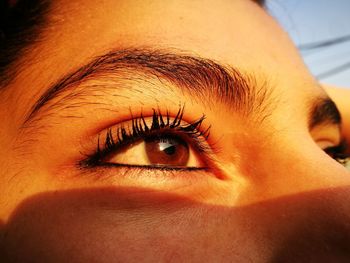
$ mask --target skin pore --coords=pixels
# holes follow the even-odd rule
[[[45,29],[37,42],[18,61],[16,78],[1,91],[0,118],[4,125],[0,132],[1,143],[0,164],[0,241],[2,257],[11,262],[22,262],[26,259],[42,262],[197,262],[201,261],[218,262],[348,262],[350,255],[350,173],[340,164],[325,153],[324,149],[340,145],[343,133],[337,110],[327,94],[309,73],[292,43],[276,22],[255,2],[246,0],[196,1],[112,1],[61,1],[52,2]],[[143,152],[143,143],[152,146],[161,135],[162,143],[177,143],[184,154],[188,148],[189,160],[186,166],[151,165]],[[114,147],[123,130],[139,137]],[[341,103],[343,126],[348,131],[346,103]],[[143,141],[140,130],[152,130],[152,135]],[[338,92],[330,90],[330,95],[336,99]],[[194,124],[204,116],[199,126]]]

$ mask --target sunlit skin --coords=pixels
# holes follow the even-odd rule
[[[335,101],[343,119],[342,126],[342,133],[347,142],[350,142],[350,109],[349,105],[350,91],[349,89],[340,88],[332,86],[327,85],[323,85],[330,97]],[[347,153],[350,153],[350,149],[348,146],[347,151]]]
[[[24,54],[18,64],[19,70],[14,81],[0,93],[0,117],[2,124],[0,131],[0,229],[3,257],[9,262],[313,262],[350,262],[350,172],[324,152],[323,148],[339,145],[342,135],[349,140],[349,92],[330,89],[329,94],[338,103],[343,121],[341,132],[338,124],[324,123],[309,129],[310,103],[317,97],[327,98],[327,93],[308,71],[288,36],[263,8],[249,0],[195,1],[139,1],[135,0],[75,1],[54,1],[49,14],[48,26],[41,35],[41,40]],[[255,77],[256,83],[270,98],[252,109],[251,113],[233,110],[227,102],[214,100],[215,87],[201,98],[189,90],[181,90],[175,83],[134,68],[93,77],[82,82],[73,90],[76,98],[67,100],[64,95],[56,97],[41,108],[31,120],[26,120],[33,106],[48,87],[66,75],[105,53],[122,49],[158,51],[204,58]],[[210,136],[203,142],[211,149],[210,158],[198,151],[189,138],[189,166],[207,168],[195,170],[172,170],[142,167],[79,166],[86,157],[96,152],[98,141],[105,142],[107,130],[130,124],[131,118],[143,116],[150,126],[154,110],[173,120],[180,108],[184,107],[182,126],[206,116],[200,128],[203,132],[210,127]],[[105,159],[109,162],[148,165],[144,155],[135,145]]]

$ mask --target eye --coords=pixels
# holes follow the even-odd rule
[[[349,155],[345,153],[347,148],[347,144],[345,140],[342,140],[339,144],[335,146],[331,146],[323,149],[328,155],[337,161],[345,167],[350,170],[350,157]]]
[[[142,115],[137,118],[132,117],[131,121],[110,129],[106,133],[102,138],[103,144],[99,138],[96,152],[81,163],[86,167],[111,166],[140,167],[156,169],[202,169],[206,168],[205,162],[203,157],[208,154],[209,148],[206,142],[209,135],[209,128],[203,131],[201,129],[204,116],[190,123],[186,123],[182,121],[185,108],[181,108],[173,119],[168,113],[164,117],[159,110],[157,113],[154,109],[152,118],[144,118]]]
[[[345,140],[341,136],[341,132],[338,126],[334,125],[321,125],[311,130],[311,134],[318,146],[331,157],[344,166],[350,170],[350,158],[348,154],[346,154],[347,148],[348,146]]]

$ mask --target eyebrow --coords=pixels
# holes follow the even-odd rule
[[[317,126],[324,125],[336,125],[340,126],[341,124],[341,116],[339,111],[334,102],[328,97],[321,97],[315,99],[311,106],[309,116],[309,130],[311,130]]]
[[[123,49],[109,52],[92,60],[89,63],[66,75],[51,86],[47,88],[43,95],[36,101],[26,118],[24,123],[28,122],[34,118],[39,112],[55,98],[77,87],[85,81],[110,75],[127,74],[135,73],[135,71],[145,73],[145,75],[167,80],[176,87],[187,91],[192,95],[199,97],[203,101],[216,99],[218,101],[230,106],[232,110],[246,116],[254,114],[263,120],[270,114],[269,105],[273,104],[274,100],[272,95],[273,89],[266,80],[260,80],[260,85],[253,74],[246,74],[232,67],[222,65],[212,60],[189,55],[179,51],[173,52],[166,50],[142,49]],[[339,112],[333,101],[328,97],[317,97],[311,104],[309,116],[309,128],[311,129],[318,125],[327,124],[340,125],[341,121]],[[66,104],[69,100],[65,99]]]
[[[123,49],[109,52],[92,60],[87,64],[68,74],[48,88],[34,104],[25,119],[25,124],[31,120],[47,105],[54,99],[67,92],[73,90],[85,81],[102,77],[125,75],[132,79],[135,72],[139,72],[143,73],[147,76],[165,80],[172,84],[177,88],[189,92],[191,97],[195,96],[206,102],[216,100],[232,107],[231,109],[243,115],[248,115],[259,112],[263,119],[267,113],[267,105],[271,96],[265,80],[260,87],[254,75],[243,73],[234,68],[222,65],[212,60],[189,55],[181,51],[158,50],[150,49]],[[68,103],[68,101],[65,94],[65,103]]]

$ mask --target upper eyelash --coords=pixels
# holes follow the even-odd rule
[[[336,159],[342,159],[348,157],[348,155],[344,153],[347,148],[347,143],[344,138],[338,145],[324,149],[326,150],[323,150],[333,158]]]
[[[121,125],[114,133],[111,128],[107,130],[104,146],[101,149],[100,137],[98,137],[97,149],[93,155],[88,156],[88,158],[78,164],[81,166],[86,167],[91,167],[98,166],[108,154],[124,146],[131,144],[156,132],[180,132],[186,134],[195,140],[196,148],[201,152],[208,152],[208,147],[204,143],[208,138],[210,134],[210,125],[206,130],[202,131],[200,128],[205,118],[204,114],[197,120],[191,123],[183,124],[181,125],[184,113],[184,107],[180,107],[174,119],[171,122],[169,112],[167,111],[165,116],[163,116],[160,110],[156,111],[154,108],[153,111],[151,126],[148,125],[142,113],[140,116],[135,118],[131,112],[131,129],[127,129]]]
[[[335,160],[339,163],[346,167],[349,167],[350,157],[350,155],[349,154],[345,154],[345,152],[348,146],[348,143],[347,143],[344,138],[340,143],[339,145],[325,149],[324,151],[329,155]]]

